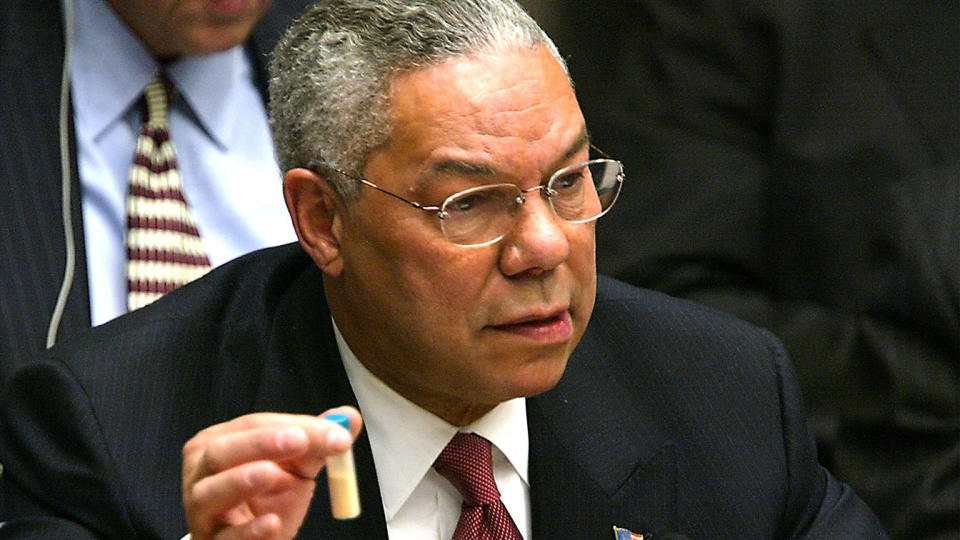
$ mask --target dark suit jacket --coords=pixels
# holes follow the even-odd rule
[[[593,318],[560,383],[553,390],[528,400],[533,537],[567,539],[610,538],[613,524],[639,532],[675,531],[693,538],[883,538],[878,522],[853,492],[819,467],[803,418],[797,386],[782,347],[770,334],[704,308],[602,278]],[[253,411],[284,411],[317,414],[334,405],[357,404],[339,357],[318,269],[296,244],[259,251],[220,268],[149,307],[92,330],[82,338],[47,351],[39,361],[23,366],[9,381],[0,418],[0,458],[6,467],[0,490],[9,524],[0,530],[0,538],[36,537],[178,538],[186,532],[180,493],[181,446],[201,428]],[[363,513],[357,521],[332,521],[325,491],[319,489],[301,534],[303,538],[384,538],[386,529],[369,442],[362,434],[355,447]]]
[[[856,489],[898,538],[960,538],[960,148],[960,1],[903,2],[898,0],[566,0],[551,1],[572,26],[557,31],[560,48],[566,52],[594,143],[625,162],[628,184],[616,206],[597,226],[599,270],[634,284],[701,301],[769,329],[783,341],[796,368],[825,466]]]
[[[7,0],[0,5],[0,109],[0,212],[0,305],[0,378],[14,367],[44,348],[47,330],[64,275],[66,251],[64,235],[58,117],[63,48],[62,14],[59,1]],[[89,303],[79,181],[71,115],[70,133],[71,167],[71,202],[73,235],[76,246],[76,272],[58,339],[65,339],[90,326]],[[284,28],[309,2],[305,0],[275,0],[246,45],[266,100],[266,58]]]

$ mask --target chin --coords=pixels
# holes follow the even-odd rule
[[[194,35],[191,41],[188,54],[197,56],[213,54],[225,51],[244,43],[249,36],[250,29],[247,25],[240,26],[233,25],[225,27],[217,26],[206,28]]]
[[[567,357],[560,359],[555,358],[543,359],[531,365],[518,369],[514,376],[513,383],[517,393],[517,397],[532,397],[550,390],[555,387],[562,377],[566,367]]]

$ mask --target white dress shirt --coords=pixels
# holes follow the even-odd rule
[[[249,251],[296,240],[283,199],[280,172],[277,166],[263,100],[254,81],[254,74],[242,45],[221,53],[177,60],[165,67],[181,96],[170,111],[170,135],[177,152],[184,193],[192,209],[212,266],[217,266]],[[98,325],[126,312],[125,201],[128,175],[142,118],[138,100],[160,67],[145,47],[103,0],[75,0],[75,29],[71,80],[90,295],[92,323]]]
[[[353,354],[334,325],[338,345],[350,383],[358,401],[372,449],[390,540],[450,540],[459,518],[462,498],[457,490],[431,467],[435,459],[458,431],[477,433],[492,442],[494,475],[504,503],[524,538],[531,538],[528,466],[528,437],[525,399],[519,398],[503,403],[475,422],[462,428],[457,428],[399,395],[367,370]]]

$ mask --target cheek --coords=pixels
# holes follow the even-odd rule
[[[596,221],[578,227],[568,233],[568,239],[571,245],[570,254],[567,263],[579,287],[580,299],[580,310],[589,313],[592,309],[596,287],[596,256],[595,231]]]
[[[568,260],[568,264],[578,267],[586,267],[595,268],[595,253],[596,249],[595,236],[595,228],[598,222],[594,221],[589,223],[577,224],[567,224],[564,230],[564,234],[570,246]]]
[[[415,317],[450,328],[460,323],[467,317],[476,318],[477,306],[482,305],[485,289],[492,273],[496,271],[496,251],[488,247],[467,249],[454,246],[427,228],[430,224],[415,220],[395,219],[395,226],[385,230],[382,225],[385,215],[373,220],[366,219],[371,213],[362,213],[354,217],[358,220],[344,227],[345,234],[342,243],[345,247],[346,271],[350,272],[368,288],[373,280],[377,289],[393,298],[397,306],[406,306],[406,313],[416,311]]]
[[[496,255],[483,248],[452,254],[442,250],[436,253],[428,253],[422,258],[415,258],[408,269],[405,280],[412,294],[409,301],[425,303],[431,312],[428,316],[434,318],[438,324],[450,327],[467,323],[463,330],[468,331],[483,323],[486,303],[491,277],[496,271]]]

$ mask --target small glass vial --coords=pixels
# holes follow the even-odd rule
[[[354,461],[352,449],[348,449],[343,454],[327,456],[326,461],[326,466],[330,499],[333,518],[342,520],[356,518],[360,513],[360,506]],[[322,417],[340,425],[349,432],[350,428],[349,418],[342,414],[333,414]]]

